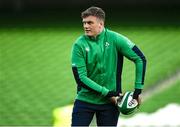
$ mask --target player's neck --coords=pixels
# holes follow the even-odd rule
[[[91,37],[95,39],[99,36],[97,35],[99,35],[103,32],[104,28],[103,26],[96,35],[92,36]]]

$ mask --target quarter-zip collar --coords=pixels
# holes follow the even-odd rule
[[[103,38],[105,33],[105,27],[100,34],[99,34],[95,37],[93,37],[85,35],[85,38],[91,41],[96,41],[97,42]]]

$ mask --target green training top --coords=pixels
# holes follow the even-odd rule
[[[146,65],[146,60],[142,52],[127,38],[122,35],[112,31],[104,28],[104,30],[95,38],[84,35],[80,36],[73,45],[71,58],[72,62],[72,68],[73,72],[77,85],[77,95],[76,99],[90,103],[97,104],[104,104],[109,103],[108,97],[117,96],[121,91],[121,77],[123,61],[123,56],[134,62],[136,67],[135,80],[135,89],[139,89],[139,90],[143,89],[144,80]]]

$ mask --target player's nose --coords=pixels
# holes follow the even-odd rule
[[[88,23],[84,23],[83,26],[86,30],[89,26],[89,24]]]

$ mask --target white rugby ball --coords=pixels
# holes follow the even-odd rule
[[[125,115],[132,114],[137,108],[138,104],[137,100],[134,99],[133,101],[133,92],[127,91],[129,92],[125,92],[125,93],[120,101],[119,100],[117,104],[120,112]]]

